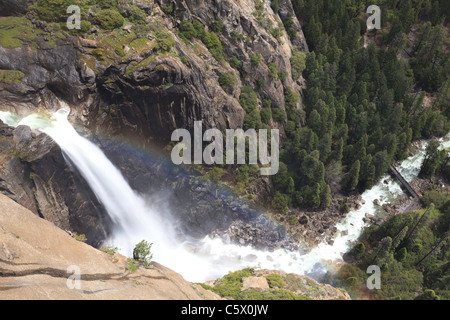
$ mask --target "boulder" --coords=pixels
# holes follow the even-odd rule
[[[241,290],[243,291],[247,290],[252,289],[264,290],[269,289],[268,280],[264,277],[246,277],[242,279],[243,285]]]

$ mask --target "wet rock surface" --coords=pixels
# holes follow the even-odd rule
[[[298,244],[291,240],[282,226],[277,226],[275,223],[268,221],[265,217],[261,216],[253,221],[246,222],[239,220],[232,223],[229,228],[223,231],[215,231],[210,234],[211,238],[219,237],[226,243],[235,243],[244,246],[251,246],[257,249],[267,250],[272,251],[276,249],[284,249],[290,251],[297,251],[299,248]]]
[[[293,43],[284,32],[279,42],[254,17],[255,1],[246,0],[238,2],[227,0],[208,5],[203,1],[136,1],[137,6],[147,12],[149,21],[156,19],[174,36],[176,55],[160,54],[154,50],[137,51],[130,49],[129,43],[124,47],[125,57],[112,52],[100,59],[95,50],[105,50],[100,28],[92,27],[94,38],[72,36],[63,31],[57,38],[51,24],[39,20],[34,12],[25,12],[30,1],[1,0],[0,5],[1,15],[24,14],[33,33],[44,33],[32,40],[26,39],[21,47],[10,49],[0,47],[0,69],[21,71],[25,76],[19,81],[0,84],[0,103],[2,111],[11,111],[22,116],[42,110],[56,111],[61,99],[72,108],[70,119],[84,134],[97,142],[124,174],[134,189],[146,195],[156,195],[165,200],[181,233],[198,238],[216,231],[228,230],[234,220],[261,226],[253,221],[260,216],[261,211],[250,207],[228,189],[207,181],[198,176],[184,173],[165,166],[166,160],[153,160],[147,156],[137,155],[134,149],[125,151],[113,143],[100,141],[103,136],[132,139],[137,146],[146,147],[159,143],[158,147],[166,147],[175,128],[192,130],[194,121],[202,120],[204,129],[213,128],[224,129],[242,127],[245,113],[239,103],[240,89],[243,85],[256,86],[259,79],[269,77],[268,63],[276,64],[278,71],[288,72],[283,84],[301,92],[302,86],[290,74],[290,60],[293,48],[308,51],[299,21],[292,17],[299,38]],[[58,146],[47,137],[23,128],[13,129],[1,125],[4,162],[0,175],[0,190],[33,212],[52,221],[62,228],[86,235],[89,241],[97,245],[107,236],[110,223],[104,211],[84,181],[65,160]],[[175,31],[181,21],[187,19],[201,21],[209,32],[212,21],[222,20],[224,29],[217,33],[223,46],[224,62],[219,63],[199,39],[188,45]],[[269,98],[273,107],[284,108],[284,90],[282,80],[264,81],[259,99]],[[290,0],[280,3],[280,18],[275,15],[267,3],[264,7],[264,16],[275,24],[286,18],[291,7]],[[235,89],[228,93],[219,86],[218,79],[221,75],[230,72],[240,75]],[[274,241],[284,241],[284,235],[274,226],[258,236],[263,237],[269,234]],[[241,62],[238,70],[232,68],[227,61],[234,56]],[[259,65],[251,64],[251,57],[259,53],[263,59]],[[245,44],[233,36],[233,30],[248,39]],[[167,14],[161,8],[173,4],[173,14]],[[150,62],[131,71],[132,67],[146,60]],[[270,187],[267,183],[261,187],[270,193]],[[186,64],[179,58],[186,57]]]
[[[226,241],[241,245],[250,245],[259,249],[267,249],[284,248],[290,250],[296,250],[297,246],[288,236],[283,226],[270,220],[264,215],[264,211],[238,196],[230,187],[210,180],[199,174],[181,167],[175,166],[168,159],[133,150],[134,158],[127,157],[131,148],[125,144],[118,144],[110,140],[99,140],[109,159],[121,170],[133,189],[151,199],[158,199],[172,216],[173,222],[181,236],[190,237],[201,239],[208,235],[212,237],[220,237]]]
[[[9,197],[35,214],[52,222],[63,230],[68,230],[81,234],[85,234],[90,244],[98,246],[105,237],[110,224],[109,219],[104,210],[82,177],[68,165],[58,145],[47,135],[33,131],[28,127],[22,126],[12,128],[0,122],[0,161],[2,168],[0,172],[0,192]]]

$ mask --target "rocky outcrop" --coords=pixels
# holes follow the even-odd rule
[[[26,13],[28,8],[33,2],[35,0],[0,0],[0,7],[1,9],[0,16],[22,15]]]
[[[93,130],[137,137],[145,144],[150,140],[162,139],[167,143],[174,128],[191,129],[195,120],[203,120],[205,129],[215,127],[221,129],[242,127],[244,112],[239,103],[240,87],[244,85],[259,87],[258,94],[260,100],[269,99],[273,107],[284,108],[284,88],[289,87],[301,92],[303,81],[291,78],[290,58],[294,47],[307,52],[306,43],[298,20],[288,13],[293,11],[291,1],[281,1],[279,16],[265,3],[256,16],[255,1],[246,0],[237,2],[228,0],[209,5],[202,1],[175,1],[163,1],[149,2],[140,0],[136,4],[147,12],[149,21],[156,21],[170,31],[175,41],[177,55],[161,55],[151,50],[138,51],[129,48],[130,43],[123,43],[125,55],[117,55],[117,49],[105,48],[105,43],[97,29],[89,39],[74,37],[64,32],[53,30],[51,25],[38,20],[32,12],[27,13],[29,27],[36,36],[29,39],[22,39],[23,45],[15,49],[0,48],[0,69],[19,70],[26,75],[21,81],[2,85],[0,91],[0,101],[3,109],[22,114],[41,108],[54,109],[57,97],[70,104],[73,110],[72,117]],[[226,62],[217,62],[199,39],[188,45],[175,31],[181,21],[189,19],[201,21],[208,31],[212,22],[223,21],[223,28],[218,34],[223,47],[225,60],[235,57],[241,62],[237,71]],[[230,94],[222,90],[218,83],[219,76],[230,72],[235,73],[238,79],[236,89]],[[292,41],[280,26],[289,16],[298,35]],[[278,71],[287,73],[284,81],[269,75],[269,64],[276,66]],[[257,66],[251,62],[254,55],[261,55],[261,62]],[[6,9],[9,1],[4,0],[0,5],[1,11],[10,14]],[[174,7],[173,13],[169,14],[160,9],[170,5]],[[271,31],[278,26],[281,31],[276,39]],[[188,62],[182,63],[180,57],[184,57]],[[237,40],[235,34],[241,35]]]
[[[260,210],[248,207],[228,190],[202,180],[199,176],[176,172],[164,167],[165,159],[152,163],[144,156],[132,159],[115,144],[103,141],[104,135],[130,139],[139,147],[167,146],[172,131],[177,128],[192,129],[195,120],[202,120],[204,129],[215,127],[221,130],[242,127],[245,113],[239,102],[241,87],[247,85],[257,88],[258,102],[269,98],[274,108],[284,108],[284,89],[290,87],[301,92],[301,79],[292,79],[290,61],[293,49],[307,50],[300,24],[295,17],[288,16],[293,4],[288,1],[281,1],[279,14],[274,13],[267,2],[262,2],[262,8],[257,8],[254,1],[219,1],[211,5],[204,1],[161,1],[136,1],[136,4],[147,13],[148,22],[156,22],[172,35],[175,45],[171,53],[160,53],[152,47],[152,35],[148,35],[146,49],[131,47],[132,37],[110,47],[111,34],[93,27],[90,35],[73,36],[43,21],[39,21],[33,12],[28,12],[21,22],[21,28],[29,28],[20,39],[22,45],[15,48],[0,47],[0,69],[21,71],[25,76],[19,81],[2,82],[0,86],[0,108],[23,115],[43,109],[56,110],[61,99],[71,106],[71,120],[86,129],[88,135],[102,145],[106,153],[123,172],[134,189],[142,193],[166,192],[182,233],[202,237],[214,231],[228,230],[233,221],[238,220],[248,223],[260,216]],[[20,130],[25,136],[18,138],[20,149],[8,137],[4,142],[9,153],[4,162],[4,170],[0,172],[2,192],[35,213],[52,221],[62,228],[86,235],[92,244],[98,245],[108,232],[108,219],[90,190],[76,172],[72,172],[64,160],[58,147],[45,136],[16,129],[16,136]],[[218,62],[198,38],[187,44],[179,35],[177,29],[182,20],[202,21],[206,31],[211,31],[212,22],[223,21],[223,27],[217,34],[222,44],[224,61]],[[257,237],[275,240],[276,247],[286,242],[286,237],[276,226],[272,225]],[[232,91],[226,93],[217,82],[224,73],[234,73],[238,82]],[[298,34],[292,42],[281,26],[282,21],[290,17]],[[277,70],[286,74],[283,80],[269,75],[269,64],[276,66]],[[236,70],[227,61],[235,56],[241,63]],[[11,2],[5,0],[0,3],[1,12],[7,15],[13,13],[3,9]],[[263,188],[262,200],[270,191],[270,181]],[[276,39],[268,25],[274,28],[279,27],[280,35]],[[252,63],[252,56],[261,55],[261,63]],[[166,12],[162,9],[169,5],[173,6],[173,13]],[[5,129],[9,134],[14,135],[11,129]],[[237,236],[232,236],[234,241],[240,241]],[[272,123],[275,128],[283,125]],[[260,244],[267,245],[267,239]]]
[[[57,99],[64,100],[80,113],[85,113],[84,107],[89,109],[95,96],[88,86],[90,83],[83,83],[81,76],[84,66],[79,62],[76,39],[66,35],[66,37],[55,38],[55,45],[51,46],[41,37],[37,37],[34,41],[35,49],[27,45],[12,49],[6,49],[0,46],[0,70],[18,70],[24,73],[24,77],[20,82],[2,83],[0,90],[0,101],[2,105],[2,110],[8,110],[20,115],[26,115],[40,109],[55,110],[59,105]]]
[[[218,236],[226,242],[236,243],[243,246],[251,246],[258,249],[262,249],[271,251],[280,248],[290,251],[295,251],[299,250],[299,245],[290,238],[284,227],[280,226],[261,215],[254,219],[245,221],[239,220],[234,220],[226,230],[216,230],[209,235],[213,238]]]
[[[47,135],[32,131],[29,127],[21,126],[15,129],[4,125],[0,120],[0,161],[2,168],[0,172],[0,191],[37,215],[46,219],[62,229],[86,235],[90,244],[99,246],[106,236],[109,225],[109,219],[104,210],[87,184],[80,176],[69,167],[58,145]]]
[[[75,239],[51,223],[38,217],[0,193],[0,300],[136,300],[217,300],[221,298],[215,294],[185,280],[177,273],[155,262],[149,267],[139,266],[136,271],[130,270],[128,259],[118,254],[110,255]]]
[[[99,143],[108,157],[122,172],[133,189],[152,198],[161,199],[155,202],[163,202],[165,207],[173,214],[173,223],[177,228],[180,234],[203,239],[206,235],[217,236],[234,243],[249,245],[262,249],[284,248],[294,250],[298,247],[289,238],[283,227],[266,218],[262,209],[255,206],[240,197],[228,186],[205,178],[203,174],[181,167],[173,165],[164,155],[155,153],[150,154],[142,150],[130,147],[128,143],[118,143],[110,140],[97,137]],[[132,159],[127,155],[133,154]]]

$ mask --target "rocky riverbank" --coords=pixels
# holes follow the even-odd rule
[[[308,251],[324,241],[331,245],[338,234],[336,225],[346,217],[347,213],[342,211],[342,202],[346,201],[349,211],[360,209],[364,203],[360,195],[351,195],[347,197],[337,195],[328,209],[313,211],[291,211],[287,214],[276,214],[269,212],[253,221],[234,221],[227,229],[211,233],[211,237],[220,237],[226,242],[232,242],[242,245],[251,245],[258,249],[265,249],[272,250],[282,248],[291,251],[303,250]],[[380,225],[390,217],[402,213],[417,210],[422,208],[421,202],[405,193],[390,202],[382,204],[379,199],[375,199],[373,204],[380,209],[375,216],[367,213],[362,220],[369,225]],[[429,179],[422,179],[416,176],[410,184],[415,191],[421,196],[432,189],[449,190],[449,186],[437,178]],[[275,229],[266,227],[268,221],[279,226]],[[388,184],[392,178],[387,178],[381,183]],[[413,145],[411,153],[418,150]],[[295,219],[290,219],[291,215],[295,215]]]

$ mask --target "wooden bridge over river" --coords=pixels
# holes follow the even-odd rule
[[[400,182],[403,190],[410,196],[413,197],[412,201],[411,201],[405,206],[399,211],[401,212],[406,212],[418,209],[421,207],[421,197],[404,178],[398,171],[395,167],[391,165],[390,168],[390,174]]]

